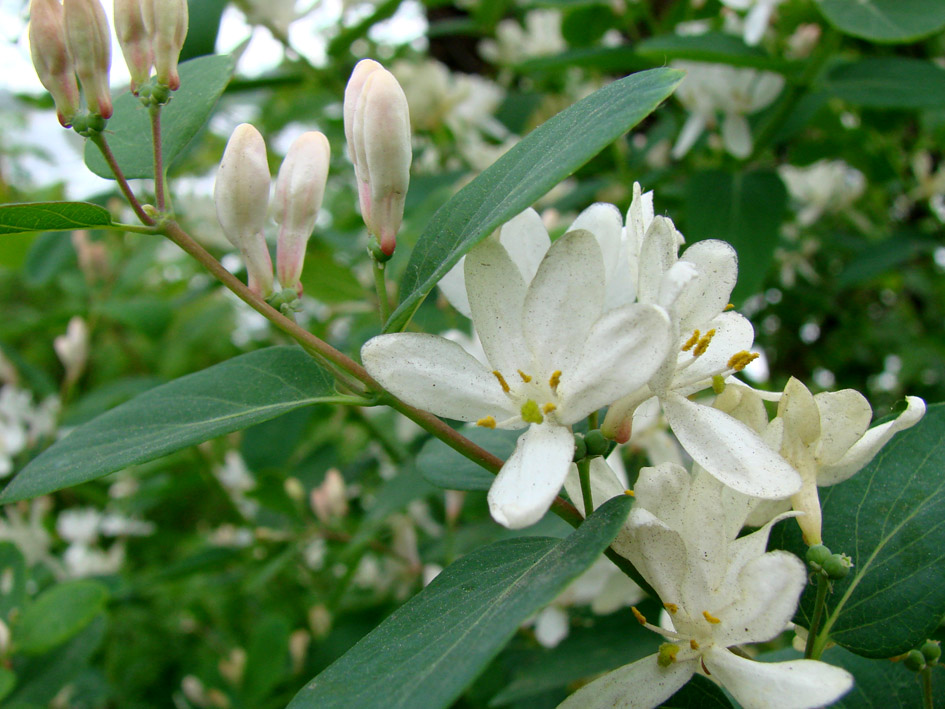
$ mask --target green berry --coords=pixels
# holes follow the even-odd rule
[[[573,459],[574,463],[586,457],[587,453],[587,447],[583,436],[579,434],[575,434],[575,449]]]
[[[805,557],[809,564],[821,567],[832,554],[829,548],[821,544],[820,544],[809,547]]]
[[[828,578],[832,580],[837,580],[845,578],[849,573],[852,566],[851,560],[848,556],[840,554],[832,554],[826,559],[822,565],[824,571]]]
[[[941,656],[941,649],[939,641],[928,640],[920,647],[920,651],[928,664],[935,664]]]
[[[925,658],[922,652],[914,649],[908,652],[903,660],[903,665],[908,669],[915,672],[921,671],[925,666]]]
[[[587,449],[587,455],[592,456],[605,456],[609,451],[611,442],[604,436],[599,429],[595,429],[587,434],[585,438]]]

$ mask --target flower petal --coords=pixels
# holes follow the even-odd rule
[[[518,414],[490,370],[457,344],[437,336],[417,333],[397,333],[377,336],[368,341],[361,350],[362,361],[368,372],[393,394],[410,404],[447,418],[463,421],[476,421],[487,416],[500,414],[504,417]]]
[[[499,241],[506,250],[513,262],[517,265],[526,284],[530,283],[533,279],[541,262],[551,245],[551,241],[541,218],[534,209],[529,208],[518,215],[502,226],[499,233]]]
[[[574,438],[569,428],[546,423],[533,425],[519,438],[515,449],[498,474],[488,493],[489,508],[494,519],[507,528],[518,529],[536,523],[547,511],[560,490],[569,470],[574,452]]]
[[[618,265],[618,261],[623,223],[622,215],[614,205],[603,203],[595,203],[580,213],[567,231],[574,231],[580,229],[586,230],[592,233],[600,245],[608,278]]]
[[[749,123],[743,115],[733,112],[727,112],[723,119],[721,129],[723,144],[728,152],[734,157],[744,159],[750,156],[752,149],[752,140]]]
[[[852,389],[846,389],[836,392],[824,392],[813,396],[817,406],[821,423],[820,437],[815,452],[815,457],[820,464],[829,464],[837,462],[866,432],[872,419],[872,410],[866,398],[860,393]]]
[[[690,572],[690,556],[683,538],[674,530],[647,510],[635,505],[631,510],[625,528],[628,532],[631,542],[626,550],[620,553],[629,560],[656,592],[663,602],[682,604],[681,591]]]
[[[675,694],[696,673],[697,661],[675,662],[666,667],[660,667],[654,654],[608,673],[578,690],[559,705],[557,709],[651,709],[660,705]]]
[[[664,310],[655,306],[634,304],[609,311],[596,321],[581,343],[583,350],[580,358],[570,369],[564,369],[557,392],[560,400],[559,417],[562,422],[572,423],[634,391],[645,384],[665,358],[671,344],[670,321]]]
[[[707,330],[716,330],[705,352],[693,359],[692,351],[681,352],[677,364],[676,375],[672,382],[672,388],[684,396],[697,392],[711,385],[712,377],[731,370],[728,364],[734,354],[749,350],[752,346],[754,335],[754,328],[746,318],[737,312],[724,312],[702,324]],[[694,360],[684,369],[680,368],[688,360]],[[682,330],[684,337],[688,331]]]
[[[681,332],[690,332],[696,328],[704,328],[706,323],[721,313],[728,304],[737,280],[737,254],[731,245],[723,241],[711,239],[699,242],[689,247],[682,255],[681,260],[695,265],[699,274],[696,280],[690,283],[676,303],[676,311],[680,319]]]
[[[853,678],[847,671],[820,661],[810,660],[798,660],[774,663],[759,662],[740,657],[716,645],[703,655],[705,665],[745,709],[766,709],[776,706],[782,709],[811,709],[828,705],[845,694],[853,685]]]
[[[471,313],[465,285],[464,273],[465,255],[438,282],[438,286],[449,303],[459,312],[467,317],[471,317]]]
[[[533,373],[547,378],[555,369],[565,373],[575,366],[589,330],[602,312],[604,292],[604,265],[599,244],[591,233],[583,230],[568,233],[553,244],[541,264],[526,293],[523,329],[532,354],[547,371]]]
[[[898,432],[912,427],[924,416],[926,409],[925,403],[920,397],[906,396],[907,409],[894,420],[872,428],[835,464],[822,467],[818,473],[817,484],[821,486],[834,485],[847,479],[870,462],[883,446]]]
[[[788,497],[800,489],[801,478],[791,465],[774,451],[767,447],[760,437],[746,425],[723,412],[708,406],[697,404],[673,392],[661,397],[667,421],[686,451],[708,472],[725,484],[739,492],[764,499],[775,499]]]

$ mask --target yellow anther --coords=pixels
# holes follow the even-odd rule
[[[667,611],[671,614],[676,614],[678,611],[678,605],[673,603],[667,603],[663,605]]]
[[[549,380],[549,384],[552,390],[552,391],[556,391],[559,384],[562,373],[560,370],[555,370],[552,374]]]
[[[695,345],[699,342],[700,336],[700,331],[697,329],[695,329],[692,335],[681,348],[681,351],[688,351]]]
[[[675,662],[679,650],[679,646],[671,643],[664,643],[659,647],[658,656],[658,665],[663,668],[668,667]]]
[[[750,353],[747,351],[743,350],[732,356],[728,362],[728,367],[737,371],[741,371],[749,364],[761,355],[758,353]]]
[[[634,491],[630,489],[625,489],[624,494],[630,497],[635,497],[635,493]]]
[[[521,370],[517,370],[521,378],[524,383],[528,383],[532,380],[532,376],[529,375],[525,373]]]
[[[641,625],[645,625],[647,622],[645,617],[635,606],[631,606],[631,610],[635,618]]]
[[[491,373],[496,377],[502,388],[505,393],[510,393],[510,388],[507,382],[502,374],[497,370],[495,370]]]
[[[698,650],[700,646],[699,647],[699,643],[694,639],[690,639],[690,648],[693,650]]]
[[[556,410],[557,406],[553,403],[549,402],[542,407],[543,414],[549,414]]]
[[[521,407],[520,411],[523,421],[534,424],[539,424],[543,422],[544,418],[536,402],[529,399]]]
[[[728,303],[723,310],[724,311],[726,311],[733,310],[735,307],[732,303]]]
[[[707,349],[717,330],[713,329],[707,332],[698,342],[694,348],[692,353],[694,357],[700,357]]]
[[[721,623],[721,620],[717,618],[712,615],[707,610],[703,612],[703,616],[709,623],[713,624],[717,624]]]
[[[491,429],[496,429],[496,420],[492,415],[479,419],[476,423],[477,426],[485,427]]]

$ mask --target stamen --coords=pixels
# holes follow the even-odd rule
[[[700,357],[707,349],[716,332],[716,329],[711,329],[700,339],[693,350],[693,357]]]
[[[729,303],[724,307],[723,311],[727,311],[732,310],[736,307],[731,303]]]
[[[528,423],[539,424],[543,422],[544,418],[536,402],[529,399],[521,406],[521,415],[523,420]]]
[[[749,364],[761,355],[758,353],[750,353],[747,351],[743,350],[732,356],[728,362],[728,367],[737,371],[741,371]]]
[[[671,643],[664,643],[659,647],[658,656],[658,665],[664,668],[668,667],[675,662],[679,650],[679,646]]]
[[[484,418],[479,419],[476,423],[477,426],[483,427],[491,429],[496,429],[496,421],[494,417],[490,415]]]
[[[549,414],[556,410],[557,406],[553,403],[549,402],[542,407],[543,414]]]
[[[700,646],[698,642],[694,639],[690,639],[690,648],[693,650],[698,650]]]
[[[721,620],[715,617],[709,613],[706,609],[703,613],[703,617],[710,623],[713,624],[717,624],[721,623]]]
[[[562,373],[560,370],[555,370],[552,374],[549,380],[549,384],[553,392],[555,392],[559,384]]]
[[[636,620],[642,625],[646,625],[647,623],[645,616],[634,606],[631,606],[631,610]]]
[[[502,374],[497,370],[495,370],[491,373],[496,377],[502,388],[505,393],[510,393],[510,388],[507,382]]]
[[[634,491],[630,489],[625,489],[624,494],[630,497],[635,497],[635,493]]]
[[[667,603],[663,605],[667,611],[671,614],[676,614],[678,611],[678,605],[673,603]]]
[[[700,331],[697,329],[695,329],[692,335],[680,349],[684,352],[689,350],[700,340]]]
[[[528,383],[532,380],[532,376],[529,375],[525,373],[521,370],[517,370],[521,378],[524,383]]]

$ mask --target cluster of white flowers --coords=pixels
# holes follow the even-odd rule
[[[669,610],[671,624],[655,630],[670,640],[660,654],[616,671],[578,693],[568,706],[656,706],[702,668],[723,683],[745,707],[766,706],[771,692],[790,690],[798,708],[827,704],[850,689],[849,674],[815,661],[763,664],[743,659],[726,648],[776,637],[790,620],[805,582],[804,564],[790,554],[765,551],[770,526],[786,516],[797,516],[808,544],[821,544],[821,514],[816,487],[841,482],[864,466],[896,432],[915,424],[926,410],[922,400],[909,396],[907,410],[895,420],[868,431],[873,412],[863,396],[851,390],[814,395],[793,378],[782,393],[757,392],[732,376],[752,361],[753,327],[728,304],[737,276],[736,252],[724,241],[701,241],[678,254],[684,240],[669,218],[653,215],[652,195],[636,186],[626,221],[613,205],[597,204],[581,213],[563,237],[552,243],[537,213],[528,209],[473,249],[440,285],[457,309],[472,317],[485,360],[442,337],[417,333],[384,334],[369,341],[361,352],[366,368],[382,385],[407,402],[441,416],[490,428],[527,429],[490,489],[488,500],[493,519],[510,528],[523,528],[541,519],[564,484],[573,500],[583,497],[575,463],[584,456],[571,427],[608,406],[601,433],[623,443],[659,410],[692,463],[691,472],[673,462],[642,469],[636,488],[637,504],[613,548],[632,561]],[[626,491],[603,457],[592,457],[589,468],[593,506]],[[763,399],[779,402],[776,416],[770,421]],[[738,537],[745,524],[762,528],[752,535]],[[702,391],[715,392],[714,400],[692,399]]]
[[[10,475],[14,468],[14,458],[42,439],[53,435],[56,431],[59,402],[58,398],[52,395],[38,404],[34,404],[32,393],[18,387],[11,382],[0,387],[0,478]]]

